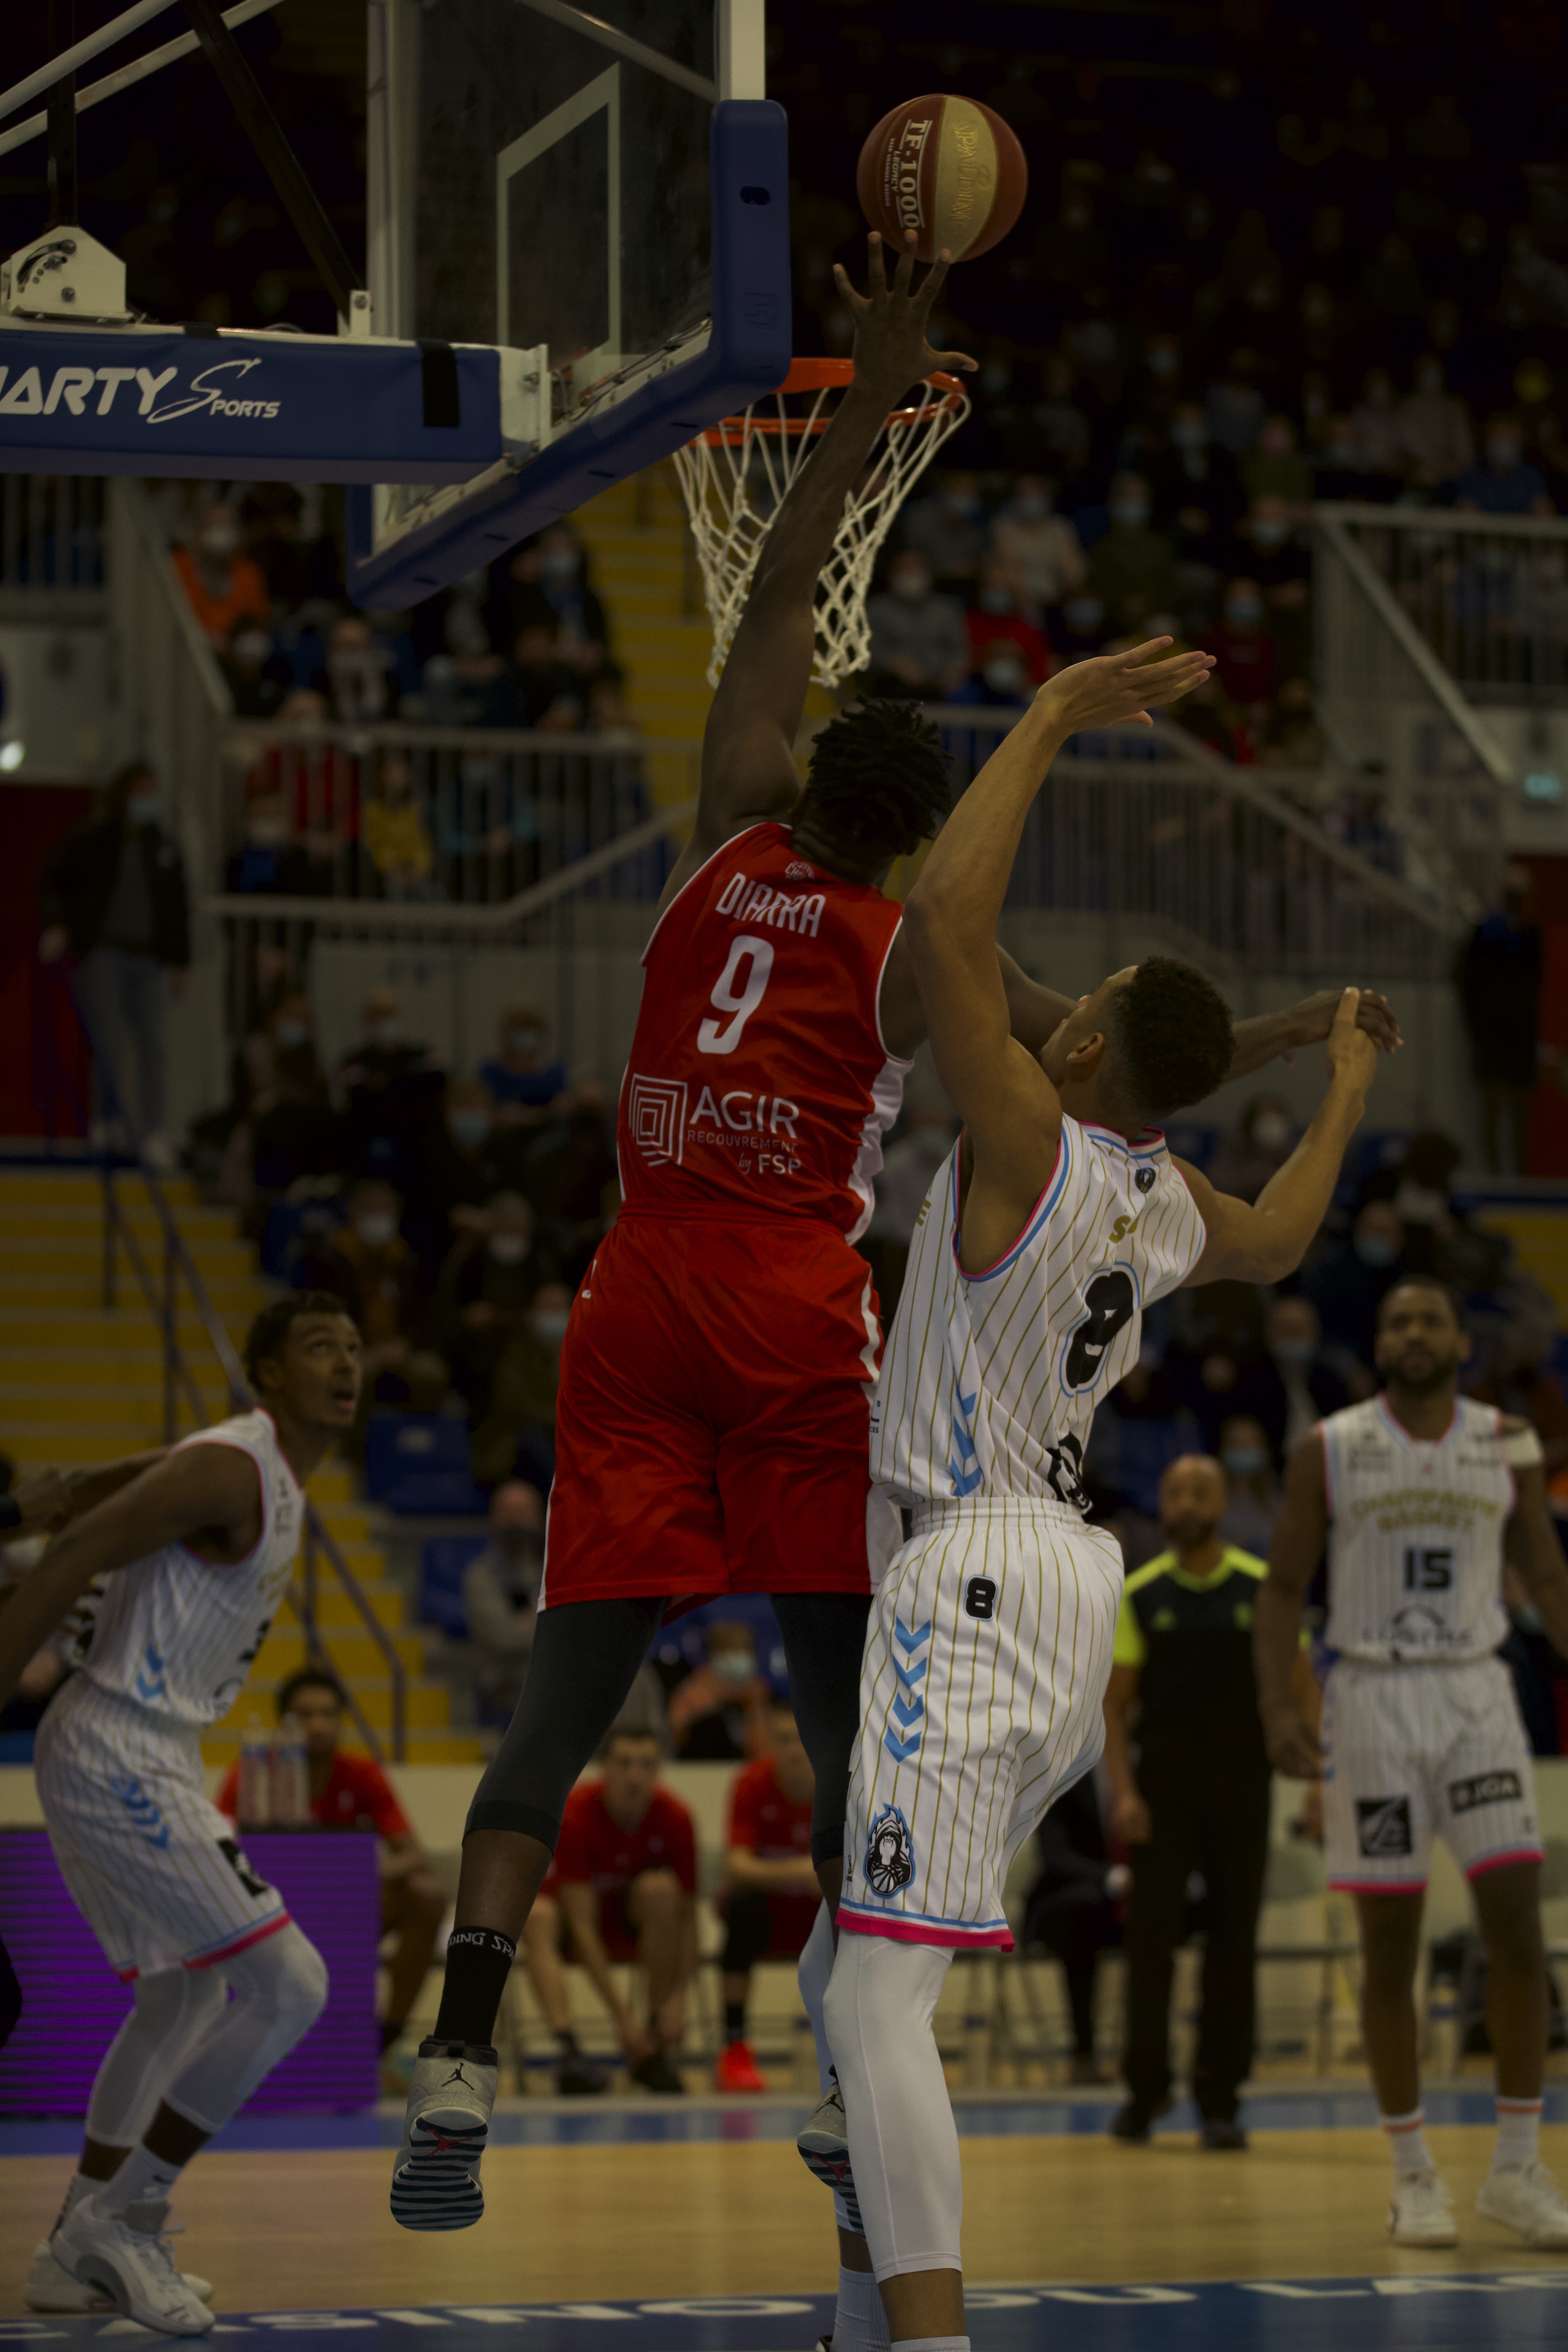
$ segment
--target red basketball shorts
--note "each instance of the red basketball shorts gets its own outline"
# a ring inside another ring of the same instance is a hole
[[[623,1214],[602,1244],[578,1294],[563,1351],[556,1427],[557,1469],[550,1502],[542,1605],[628,1595],[709,1596],[726,1591],[868,1591],[868,1542],[879,1567],[900,1540],[896,1517],[868,1482],[868,1406],[881,1349],[878,1305],[868,1265],[833,1227],[813,1220],[699,1221]]]

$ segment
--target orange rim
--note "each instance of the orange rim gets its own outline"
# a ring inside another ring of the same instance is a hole
[[[710,447],[742,446],[749,437],[795,438],[821,434],[831,420],[830,413],[809,418],[757,417],[746,415],[731,415],[697,436]],[[846,387],[853,379],[853,362],[846,359],[820,358],[794,360],[787,377],[770,397]],[[884,429],[919,424],[941,413],[956,410],[966,396],[960,380],[942,372],[935,372],[924,381],[942,396],[933,401],[889,412]]]

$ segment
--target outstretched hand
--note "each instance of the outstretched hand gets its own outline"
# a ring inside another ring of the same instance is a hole
[[[1197,650],[1154,662],[1150,659],[1173,642],[1168,635],[1148,640],[1121,653],[1075,663],[1052,678],[1036,697],[1036,709],[1069,731],[1123,723],[1152,724],[1149,711],[1173,703],[1199,685],[1214,667],[1215,657]]]
[[[917,236],[909,230],[889,283],[886,272],[883,237],[873,230],[868,238],[868,293],[858,294],[842,265],[835,264],[835,281],[855,320],[854,359],[857,382],[867,382],[889,400],[938,370],[950,373],[975,372],[978,362],[965,352],[933,351],[926,337],[932,307],[948,273],[949,258],[944,250],[917,289],[912,287]]]
[[[1384,995],[1366,989],[1360,991],[1356,1019],[1358,1027],[1367,1034],[1380,1053],[1392,1053],[1404,1044],[1398,1021]],[[1292,1017],[1298,1044],[1307,1045],[1326,1040],[1342,1001],[1342,990],[1329,988],[1304,999],[1293,1009]],[[1294,1059],[1294,1045],[1285,1055],[1287,1061]]]
[[[1327,1064],[1331,1081],[1343,1078],[1364,1090],[1369,1087],[1376,1066],[1379,1049],[1367,1031],[1359,1024],[1360,992],[1352,986],[1342,991],[1330,1028],[1327,1042]]]

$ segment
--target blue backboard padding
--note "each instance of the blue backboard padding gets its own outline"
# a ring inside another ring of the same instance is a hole
[[[0,323],[0,471],[195,478],[453,484],[468,480],[500,457],[500,357],[491,346],[455,346],[460,422],[453,426],[424,425],[424,361],[417,343],[259,334],[188,335],[179,330],[62,329]]]
[[[710,341],[700,356],[654,381],[604,415],[577,425],[492,492],[374,553],[372,543],[372,501],[368,490],[352,494],[348,502],[348,592],[357,602],[401,605],[418,602],[588,499],[603,488],[671,454],[717,420],[776,388],[788,372],[792,356],[789,248],[787,121],[783,109],[773,101],[730,100],[714,107],[710,126],[713,315]]]

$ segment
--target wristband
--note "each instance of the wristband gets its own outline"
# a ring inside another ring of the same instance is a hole
[[[1504,1435],[1502,1443],[1505,1462],[1513,1469],[1530,1468],[1542,1465],[1545,1461],[1540,1435],[1532,1426],[1527,1425]]]

